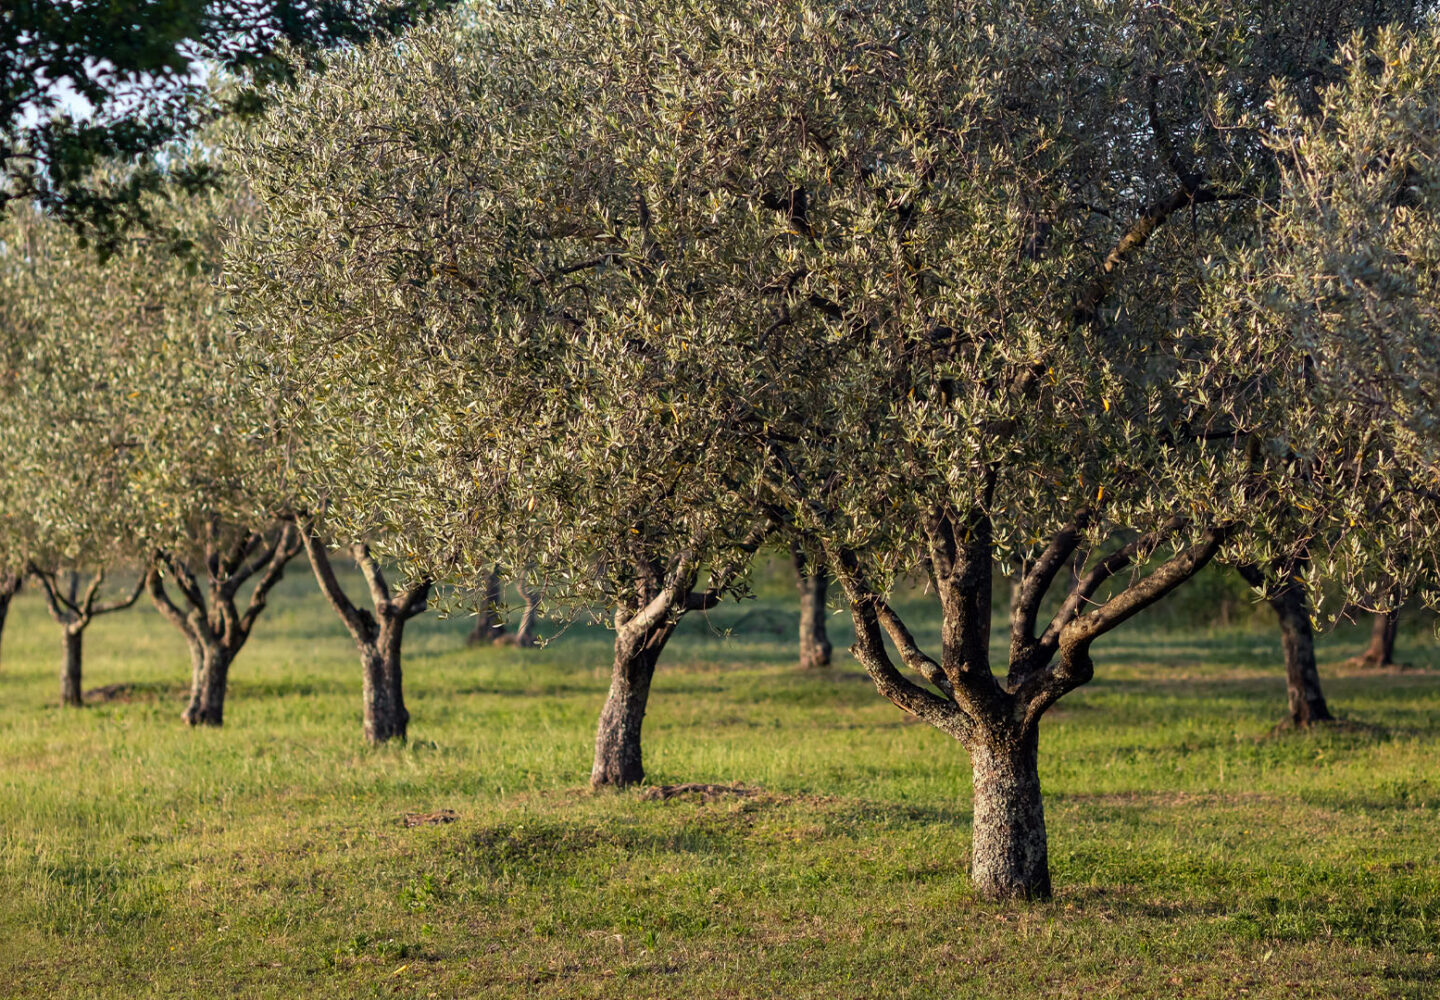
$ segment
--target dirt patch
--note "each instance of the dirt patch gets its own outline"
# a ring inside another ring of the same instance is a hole
[[[727,796],[750,797],[758,794],[760,790],[742,785],[722,785],[699,783],[686,783],[671,785],[653,786],[646,788],[639,797],[646,801],[666,801],[679,798],[691,801],[710,803]]]
[[[408,828],[441,825],[454,822],[459,819],[458,813],[450,809],[442,809],[427,813],[405,813],[402,819],[403,825]]]

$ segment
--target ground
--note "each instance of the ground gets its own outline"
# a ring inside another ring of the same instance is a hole
[[[609,673],[606,633],[575,625],[541,651],[464,648],[465,620],[425,620],[414,629],[405,672],[412,738],[407,746],[369,749],[360,742],[358,661],[343,631],[303,574],[294,572],[234,667],[224,729],[190,731],[178,721],[188,667],[179,637],[147,607],[101,620],[89,633],[86,687],[132,684],[119,698],[78,711],[57,708],[59,635],[33,593],[19,599],[4,634],[0,678],[0,996],[7,997],[1037,997],[1437,997],[1440,986],[1440,655],[1423,622],[1401,637],[1410,671],[1323,670],[1328,696],[1347,724],[1312,734],[1274,730],[1285,705],[1277,636],[1259,620],[1223,629],[1180,628],[1143,617],[1096,647],[1097,678],[1047,715],[1041,749],[1056,898],[1039,906],[982,904],[966,886],[970,776],[960,747],[882,700],[843,653],[830,673],[802,674],[792,663],[793,591],[772,580],[762,599],[687,624],[661,662],[645,730],[650,785],[729,785],[678,792],[588,793],[589,743]],[[1366,637],[1360,628],[1325,639],[1321,663],[1356,653]]]

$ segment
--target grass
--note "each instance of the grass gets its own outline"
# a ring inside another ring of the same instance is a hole
[[[422,621],[407,651],[410,745],[372,750],[360,744],[358,664],[344,632],[301,573],[293,573],[235,666],[223,731],[188,731],[178,719],[188,666],[180,639],[149,609],[101,619],[88,636],[86,686],[132,682],[131,699],[64,712],[56,707],[59,637],[33,593],[18,600],[5,633],[0,688],[0,995],[6,997],[1158,997],[1437,997],[1440,980],[1440,652],[1422,627],[1401,641],[1414,670],[1378,674],[1325,670],[1327,695],[1350,724],[1311,734],[1273,731],[1283,707],[1278,638],[1267,629],[1186,630],[1138,620],[1097,649],[1097,679],[1056,706],[1041,731],[1055,898],[1042,906],[982,904],[967,887],[969,768],[960,747],[881,700],[846,655],[827,676],[793,668],[791,590],[772,572],[763,600],[685,624],[658,672],[645,734],[651,782],[744,783],[754,795],[647,800],[642,792],[593,795],[584,790],[592,731],[608,675],[608,635],[576,626],[540,652],[463,648],[466,621]],[[1321,659],[1339,661],[1364,645],[1361,629],[1326,639]],[[446,809],[456,821],[408,828],[401,818]]]

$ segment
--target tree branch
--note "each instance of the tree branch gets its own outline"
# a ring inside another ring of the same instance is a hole
[[[302,547],[298,531],[292,522],[286,522],[271,552],[271,557],[263,575],[252,593],[246,610],[238,624],[240,631],[239,639],[242,643],[248,636],[255,621],[265,608],[268,593],[282,577],[287,563]]]
[[[1036,642],[1035,629],[1039,608],[1058,573],[1071,558],[1078,546],[1091,515],[1088,510],[1082,510],[1066,525],[1052,537],[1047,547],[1023,575],[1020,589],[1011,612],[1011,665],[1022,661]]]
[[[851,651],[864,667],[880,693],[906,712],[963,741],[968,739],[974,728],[973,720],[960,705],[930,692],[904,677],[895,667],[886,650],[877,611],[878,596],[863,581],[854,552],[827,549],[827,556],[850,601],[856,632],[856,642]]]
[[[319,540],[312,521],[299,528],[300,536],[314,575],[322,592],[347,628],[357,640],[366,641],[373,639],[373,620],[367,621],[360,610],[351,602],[337,579],[325,545]]]
[[[145,580],[143,574],[127,596],[115,601],[93,607],[91,614],[95,616],[112,613],[129,608],[137,601],[145,586]]]

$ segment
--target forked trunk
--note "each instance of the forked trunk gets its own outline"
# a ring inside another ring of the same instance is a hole
[[[83,644],[83,631],[66,627],[63,631],[63,652],[61,682],[61,705],[71,707],[83,707],[82,676]]]
[[[534,648],[537,644],[535,630],[538,614],[540,596],[538,591],[527,587],[522,588],[525,602],[520,621],[514,637],[514,645],[523,648]]]
[[[641,731],[652,679],[659,656],[674,629],[674,623],[667,623],[641,636],[617,635],[609,694],[598,723],[591,779],[591,787],[622,787],[637,784],[644,779],[641,746]]]
[[[193,664],[192,688],[189,702],[181,717],[192,726],[198,725],[219,726],[223,724],[223,713],[231,655],[222,645],[202,645],[192,649]]]
[[[973,830],[971,877],[978,894],[989,899],[1045,899],[1051,895],[1047,840],[1038,768],[1038,730],[1033,726],[1023,734],[979,734],[968,748],[971,759],[974,785]]]
[[[1322,692],[1315,657],[1313,633],[1302,587],[1293,584],[1278,592],[1270,601],[1279,619],[1285,663],[1290,721],[1297,727],[1333,720]]]
[[[1366,666],[1371,667],[1381,667],[1394,665],[1394,650],[1398,625],[1398,610],[1386,613],[1376,613],[1373,617],[1372,631],[1369,645],[1359,660]]]

